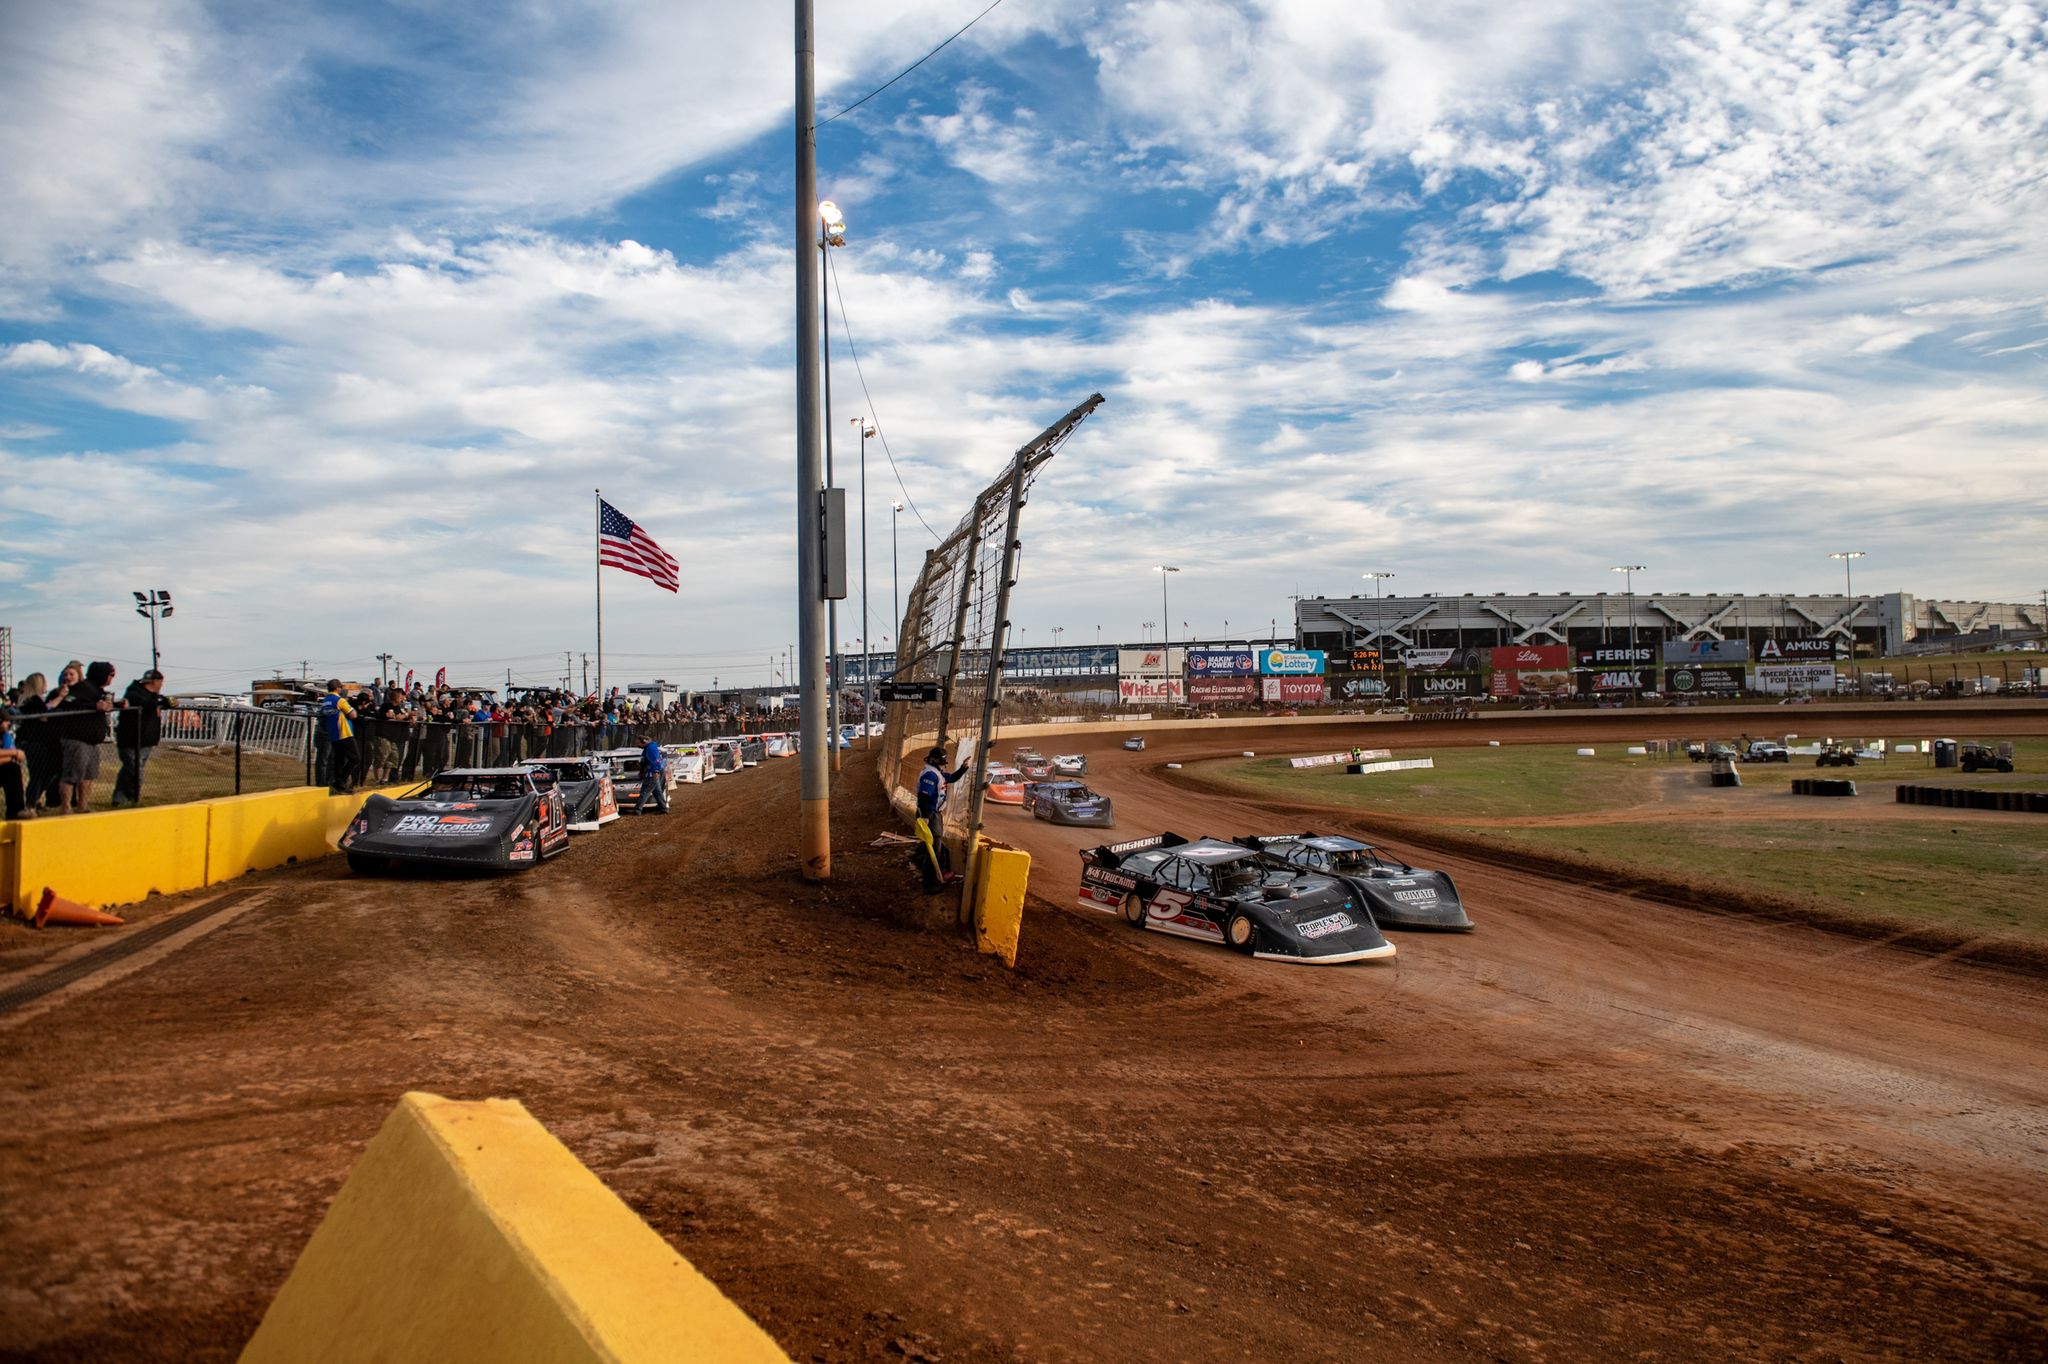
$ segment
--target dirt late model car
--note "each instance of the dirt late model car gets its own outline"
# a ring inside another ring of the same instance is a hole
[[[1024,803],[1025,783],[1021,773],[1015,768],[999,763],[989,765],[986,781],[986,797],[991,803],[1009,805],[1020,805]]]
[[[1084,754],[1054,755],[1051,761],[1053,770],[1056,776],[1065,777],[1077,777],[1087,774],[1088,761]]]
[[[1226,945],[1256,957],[1302,964],[1334,964],[1393,957],[1395,953],[1345,879],[1295,869],[1248,847],[1211,838],[1192,840],[1170,833],[1084,851],[1079,902],[1085,907],[1121,914],[1133,926]]]
[[[569,845],[567,805],[551,770],[522,768],[444,769],[426,784],[396,799],[373,793],[339,841],[352,871],[375,872],[403,862],[513,869],[555,856]]]
[[[1067,780],[1030,781],[1024,788],[1023,804],[1026,812],[1037,818],[1058,825],[1115,828],[1113,804],[1110,798],[1094,791],[1079,781]]]
[[[1125,751],[1143,751],[1146,747],[1146,739],[1142,736],[1132,736],[1123,741],[1122,746]]]
[[[620,817],[609,768],[602,760],[590,757],[558,757],[527,760],[526,766],[552,772],[563,797],[567,812],[569,830],[574,833],[595,832]]]
[[[1446,873],[1412,867],[1363,842],[1348,837],[1310,833],[1291,835],[1245,836],[1235,841],[1294,867],[1343,879],[1366,905],[1379,927],[1469,931],[1475,926],[1466,913],[1454,883]]]

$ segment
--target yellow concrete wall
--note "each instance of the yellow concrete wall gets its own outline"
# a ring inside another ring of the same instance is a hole
[[[1032,861],[1028,853],[984,841],[976,869],[976,919],[977,942],[981,952],[998,954],[1008,966],[1014,969],[1020,940],[1024,904]]]
[[[318,788],[293,788],[211,800],[0,825],[0,894],[12,912],[35,903],[45,885],[78,902],[101,908],[137,902],[152,893],[171,894],[231,880],[253,870],[329,855],[368,792],[335,797]],[[410,786],[382,787],[384,795],[397,795]]]
[[[97,908],[142,900],[153,892],[167,894],[206,885],[208,810],[203,802],[44,819],[16,824],[7,902],[15,912],[37,900],[46,885],[68,898]]]
[[[441,1364],[583,1364],[590,1361],[717,1361],[721,1364],[787,1364],[787,1357],[763,1331],[658,1236],[515,1101],[457,1102],[415,1092],[405,1096],[362,1156],[242,1355],[242,1364],[367,1364],[371,1361],[431,1360]]]

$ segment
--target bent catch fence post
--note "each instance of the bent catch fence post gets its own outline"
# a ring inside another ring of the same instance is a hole
[[[1017,575],[1018,530],[1030,483],[1074,431],[1105,399],[1096,392],[1017,450],[1003,472],[980,492],[959,524],[926,559],[909,593],[897,637],[899,662],[892,683],[931,682],[939,691],[936,702],[890,701],[879,767],[884,786],[892,792],[901,785],[904,742],[910,733],[931,729],[940,744],[974,724],[981,739],[973,761],[959,917],[966,922],[975,916],[975,874],[995,707],[1000,699],[1008,606]]]

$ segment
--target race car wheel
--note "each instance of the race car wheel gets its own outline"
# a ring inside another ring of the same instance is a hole
[[[1125,920],[1133,926],[1140,928],[1144,927],[1146,919],[1145,905],[1137,894],[1133,893],[1126,896],[1122,906],[1122,913]]]
[[[1997,771],[2004,773],[2009,773],[2015,771],[2013,760],[2001,758],[1997,763]]]
[[[1227,921],[1225,934],[1227,943],[1233,948],[1247,954],[1255,951],[1257,939],[1256,926],[1247,914],[1236,912]]]
[[[352,873],[364,875],[372,874],[384,870],[387,864],[386,859],[358,853],[351,852],[346,855],[348,865]]]

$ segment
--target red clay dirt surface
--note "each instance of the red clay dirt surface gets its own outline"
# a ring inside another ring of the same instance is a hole
[[[1322,969],[1252,960],[1074,907],[1078,847],[1102,837],[992,812],[990,832],[1034,852],[1033,892],[1017,972],[916,921],[928,910],[899,849],[865,848],[890,822],[865,753],[851,753],[836,790],[834,882],[810,887],[795,875],[796,764],[783,760],[680,792],[668,819],[623,820],[547,865],[505,878],[355,877],[337,859],[245,878],[237,917],[128,973],[0,1018],[0,1360],[233,1359],[361,1151],[403,1090],[516,1098],[800,1360],[2041,1360],[2048,1335],[2048,991],[2042,976],[1793,924],[1732,916],[1445,855],[1480,927],[1466,935],[1399,934],[1395,961]],[[1240,750],[1326,752],[1361,736],[1403,748],[1504,735],[1553,742],[1662,733],[1634,714],[1529,725],[1246,727],[1159,733],[1140,755],[1099,734],[1041,747],[1085,751],[1119,811],[1118,836],[1251,832],[1278,815],[1254,801],[1178,786],[1163,762]],[[0,990],[49,964],[46,938],[0,937]],[[110,943],[205,897],[149,904]],[[1322,822],[1372,833],[1351,811]]]

